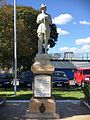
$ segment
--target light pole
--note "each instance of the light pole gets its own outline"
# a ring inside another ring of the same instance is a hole
[[[16,97],[17,84],[17,46],[16,33],[16,0],[14,0],[14,94]]]

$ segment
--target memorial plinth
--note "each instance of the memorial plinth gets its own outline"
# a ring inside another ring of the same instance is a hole
[[[50,62],[50,58],[48,54],[37,54],[35,59],[35,63],[31,66],[33,67],[31,68],[35,76],[34,79],[33,92],[33,96],[30,101],[29,106],[28,118],[33,119],[33,118],[36,119],[58,119],[59,117],[59,116],[56,112],[56,102],[52,97],[52,83],[51,76],[54,70],[54,68],[52,64]]]
[[[54,68],[50,62],[50,56],[47,54],[37,54],[35,59],[35,63],[33,64],[31,70],[32,68],[33,73],[38,74],[52,74],[54,70]]]
[[[56,103],[54,99],[48,98],[32,98],[30,104],[29,105],[29,109],[31,113],[44,113],[42,114],[47,113],[55,113],[56,111]],[[41,112],[40,110],[41,107]]]

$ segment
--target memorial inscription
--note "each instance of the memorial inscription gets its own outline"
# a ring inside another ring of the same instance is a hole
[[[34,97],[51,97],[51,76],[49,75],[37,75],[36,74],[35,79],[34,83],[35,81],[34,88]]]

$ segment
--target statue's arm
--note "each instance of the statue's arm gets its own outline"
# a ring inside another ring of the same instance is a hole
[[[42,16],[41,18],[39,14],[37,17],[37,21],[36,21],[38,24],[43,22]]]
[[[52,20],[50,15],[48,15],[48,19],[47,20],[50,25],[52,24]]]

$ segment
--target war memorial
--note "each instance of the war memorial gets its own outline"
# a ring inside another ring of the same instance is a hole
[[[59,115],[55,112],[57,111],[55,99],[52,96],[52,81],[51,76],[54,70],[54,68],[50,61],[50,58],[47,52],[48,42],[49,37],[50,39],[50,25],[52,24],[52,20],[50,15],[46,13],[46,10],[47,8],[45,4],[42,4],[40,8],[41,12],[37,17],[37,21],[36,21],[39,25],[37,30],[38,40],[38,53],[35,58],[35,61],[31,68],[34,74],[33,92],[33,95],[29,103],[29,112],[25,115],[29,117],[27,118],[40,119],[55,119],[59,118]]]

